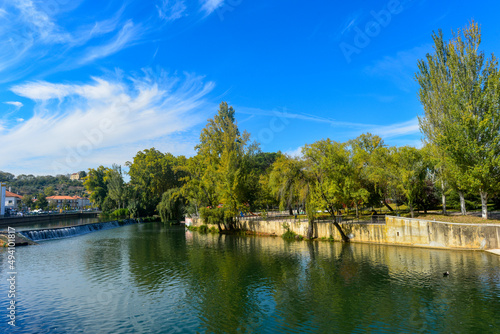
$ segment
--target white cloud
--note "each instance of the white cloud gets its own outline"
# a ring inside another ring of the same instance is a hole
[[[203,11],[208,15],[210,14],[218,8],[222,6],[224,4],[224,0],[201,0],[201,4],[202,4],[201,10]]]
[[[419,128],[418,117],[413,119],[405,122],[389,125],[383,126],[379,126],[369,129],[368,132],[378,135],[383,138],[393,138],[408,135],[412,135],[416,134],[420,132]]]
[[[361,127],[374,126],[376,125],[365,124],[352,122],[338,121],[334,119],[303,113],[292,113],[288,111],[284,107],[283,111],[274,110],[270,111],[257,108],[237,107],[239,113],[254,115],[270,116],[287,119],[294,119],[328,124],[332,126],[341,127],[352,127],[356,128]]]
[[[8,104],[14,106],[18,109],[21,109],[19,108],[23,107],[23,103],[22,103],[18,101],[8,101],[3,103]]]
[[[157,5],[158,14],[161,19],[168,21],[173,21],[178,19],[186,15],[186,10],[187,8],[184,0],[162,0],[161,5]]]
[[[205,120],[207,111],[212,112],[215,108],[206,101],[206,95],[215,87],[212,82],[205,83],[201,77],[188,74],[182,79],[149,73],[144,77],[121,81],[114,79],[94,78],[93,82],[82,85],[56,84],[42,81],[16,86],[12,90],[18,94],[36,101],[36,106],[32,117],[0,133],[0,142],[17,143],[0,147],[0,155],[10,157],[0,161],[0,169],[15,172],[24,168],[41,173],[58,174],[86,168],[92,165],[130,160],[138,150],[146,149],[141,143],[153,144],[190,129]],[[176,141],[176,147],[184,149],[183,142],[192,142],[192,138],[184,138],[180,136]]]
[[[291,149],[285,152],[284,153],[292,157],[297,157],[299,158],[303,156],[302,153],[303,146],[301,146],[295,149]]]
[[[413,91],[416,84],[414,77],[415,74],[418,69],[417,64],[418,60],[425,58],[426,54],[432,51],[431,45],[424,45],[408,50],[398,52],[395,56],[386,56],[382,59],[377,61],[372,65],[366,68],[366,72],[371,75],[387,78],[395,84],[400,89],[407,92]]]
[[[0,56],[0,82],[7,82],[19,79],[33,71],[44,70],[50,73],[75,68],[114,54],[136,43],[141,42],[141,38],[146,34],[150,33],[153,25],[144,26],[122,18],[125,6],[113,11],[112,15],[101,20],[90,18],[86,21],[82,19],[77,22],[84,22],[76,26],[60,26],[56,19],[60,13],[73,10],[78,7],[78,1],[64,2],[52,1],[48,3],[29,0],[18,0],[4,4],[5,8],[0,13],[1,22],[0,29],[0,48],[2,52]]]
[[[69,95],[70,95],[71,86],[60,84],[54,84],[41,81],[36,82],[32,82],[22,85],[15,86],[11,90],[18,95],[24,97],[34,100],[48,100],[56,98],[61,99]]]
[[[131,20],[127,21],[127,22],[116,36],[106,44],[90,48],[88,50],[86,54],[79,63],[81,64],[85,64],[100,58],[103,58],[116,53],[129,46],[140,36],[140,26],[136,26]]]
[[[353,129],[357,133],[362,133],[369,132],[380,136],[383,138],[395,138],[408,135],[414,135],[419,133],[419,126],[417,118],[404,122],[387,125],[381,125],[362,123],[343,121],[338,121],[334,119],[328,118],[302,113],[292,113],[285,110],[283,111],[272,110],[272,111],[255,108],[237,107],[238,113],[273,117],[326,124],[334,127],[346,128]]]

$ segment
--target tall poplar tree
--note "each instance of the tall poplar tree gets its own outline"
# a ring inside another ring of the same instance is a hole
[[[426,59],[418,62],[419,71],[415,76],[420,86],[419,97],[426,114],[419,119],[421,129],[428,141],[435,145],[445,160],[452,182],[461,196],[462,208],[464,205],[463,192],[469,190],[478,191],[481,197],[483,218],[488,219],[487,202],[488,196],[498,191],[500,176],[500,97],[500,80],[497,58],[493,55],[487,60],[483,51],[479,51],[481,40],[481,30],[477,23],[472,22],[466,28],[455,33],[450,41],[445,42],[441,31],[433,35],[435,53],[426,55]]]
[[[243,159],[248,150],[252,149],[252,145],[247,145],[249,141],[249,134],[246,132],[240,133],[235,117],[235,110],[225,102],[221,102],[218,112],[212,119],[209,119],[207,124],[200,134],[200,143],[196,146],[198,159],[198,162],[202,167],[199,181],[191,180],[197,183],[196,187],[210,195],[206,196],[210,206],[214,208],[220,204],[224,207],[227,228],[233,228],[233,219],[243,207],[243,181],[246,176],[243,167]]]

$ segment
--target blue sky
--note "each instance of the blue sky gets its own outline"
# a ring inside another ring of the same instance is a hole
[[[500,8],[498,1],[432,1],[404,0],[374,1],[210,0],[85,1],[71,0],[6,0],[0,5],[0,169],[16,174],[65,174],[101,165],[124,164],[140,150],[152,147],[175,154],[193,155],[200,131],[215,113],[220,102],[226,101],[235,108],[240,129],[248,130],[264,151],[299,152],[302,145],[326,138],[344,142],[365,132],[377,133],[390,145],[420,145],[417,115],[423,112],[417,97],[418,88],[413,78],[418,60],[432,50],[431,32],[443,29],[446,38],[451,37],[451,30],[464,27],[472,18],[481,24],[483,33],[483,50],[488,54],[500,50],[500,25],[496,16]]]

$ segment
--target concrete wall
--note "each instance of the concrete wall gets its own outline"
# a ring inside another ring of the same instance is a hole
[[[13,227],[25,224],[31,224],[39,222],[50,221],[54,221],[64,219],[89,218],[93,218],[98,216],[99,212],[85,212],[81,213],[69,213],[57,214],[43,215],[23,216],[19,216],[4,218],[0,218],[0,227],[5,226],[9,226]]]
[[[500,225],[486,224],[460,224],[387,216],[385,224],[351,223],[341,223],[343,231],[350,236],[352,242],[374,243],[383,244],[452,249],[474,249],[479,250],[500,248]],[[242,221],[238,223],[240,229],[256,233],[280,236],[287,231],[283,224],[287,224],[291,231],[304,236],[307,234],[308,222],[260,221],[252,221]],[[335,240],[341,240],[340,234],[332,224],[327,222],[315,222],[314,227],[314,238],[327,238],[331,237]],[[193,219],[192,226],[202,225],[199,220]]]

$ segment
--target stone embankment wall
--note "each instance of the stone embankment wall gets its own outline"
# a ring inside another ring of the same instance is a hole
[[[465,224],[451,223],[414,219],[400,217],[386,216],[385,224],[355,223],[344,223],[340,224],[345,233],[350,236],[352,242],[357,242],[424,247],[452,249],[486,250],[500,248],[500,224]],[[280,236],[287,231],[286,227],[297,234],[306,236],[309,222],[285,222],[277,220],[263,221],[252,220],[248,221],[243,220],[237,224],[240,229],[256,233]],[[314,238],[328,238],[333,237],[334,240],[341,240],[340,235],[332,223],[318,222],[314,224]],[[192,225],[197,226],[203,224],[198,220],[193,218]]]

